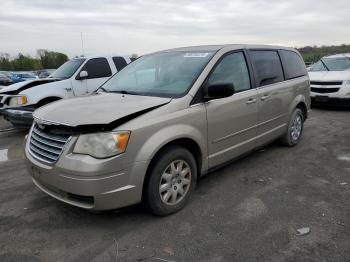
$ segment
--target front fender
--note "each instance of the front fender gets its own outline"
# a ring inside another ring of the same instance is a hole
[[[70,87],[70,80],[68,79],[66,80],[65,80],[54,82],[44,84],[32,87],[32,88],[27,89],[20,92],[21,95],[26,95],[30,104],[33,105],[37,104],[40,101],[46,98],[51,97],[57,97],[62,99],[68,97],[67,92],[64,87]]]
[[[134,184],[138,187],[142,188],[146,175],[146,170],[148,170],[151,161],[158,152],[167,144],[177,139],[184,138],[192,139],[193,141],[197,143],[201,151],[202,159],[202,166],[198,167],[202,172],[207,170],[208,164],[207,157],[206,134],[203,135],[198,129],[192,126],[184,124],[178,124],[174,125],[168,126],[157,131],[147,139],[145,143],[138,150],[136,156],[134,160],[128,159],[132,162],[137,163],[145,163],[145,168],[144,173],[134,173],[130,178],[130,183]]]
[[[197,143],[201,151],[202,159],[202,165],[199,170],[206,170],[207,166],[207,140],[206,135],[195,127],[190,125],[184,124],[177,124],[162,128],[149,137],[139,150],[136,156],[136,161],[146,161],[150,162],[161,148],[163,148],[167,144],[175,140],[185,138],[190,139]]]

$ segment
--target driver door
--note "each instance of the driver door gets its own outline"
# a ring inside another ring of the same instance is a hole
[[[251,82],[248,68],[244,52],[240,51],[229,54],[223,57],[209,77],[207,82],[207,86],[216,83],[233,83],[236,92],[232,96],[224,98],[212,100],[206,103],[208,130],[208,138],[209,166],[210,168],[223,163],[236,157],[243,153],[254,149],[256,144],[258,113],[257,100],[257,90],[251,88]]]
[[[96,90],[113,75],[109,64],[106,58],[100,57],[102,58],[93,58],[87,61],[81,69],[77,75],[75,79],[72,80],[73,89],[76,96],[80,96],[89,94]],[[82,79],[81,80],[79,76],[81,71],[87,71],[88,75],[87,78]]]

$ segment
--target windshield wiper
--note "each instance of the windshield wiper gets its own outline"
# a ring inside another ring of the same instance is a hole
[[[347,58],[349,61],[350,59],[350,57],[347,56],[343,54],[343,56]]]
[[[320,60],[321,62],[327,70],[327,71],[331,71],[330,70],[321,58]]]
[[[103,87],[99,87],[95,92],[97,93],[99,90],[103,90],[101,91],[108,93],[109,92],[111,92]]]
[[[115,93],[125,94],[132,95],[139,95],[139,93],[135,92],[128,91],[124,90],[116,90],[114,91],[110,91],[108,92]]]

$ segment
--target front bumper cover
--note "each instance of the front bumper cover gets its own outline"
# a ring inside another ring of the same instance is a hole
[[[13,125],[19,127],[28,128],[32,125],[33,119],[33,113],[35,109],[34,108],[26,107],[21,107],[17,108],[12,108],[0,109],[0,114],[3,115],[4,119],[11,122]]]
[[[82,161],[72,160],[76,156],[68,155],[63,155],[57,163],[53,165],[48,165],[39,161],[32,156],[27,149],[28,143],[27,138],[24,142],[25,146],[25,161],[27,169],[30,174],[35,185],[42,191],[56,199],[71,205],[90,210],[109,210],[131,205],[140,202],[142,198],[142,193],[143,181],[148,164],[148,162],[138,162],[119,168],[115,167],[120,165],[122,159],[114,158],[100,160],[92,158],[88,156],[80,156]],[[76,162],[73,166],[71,161]],[[75,158],[79,158],[78,154]]]
[[[311,103],[314,105],[326,105],[333,106],[346,107],[350,107],[350,98],[340,98],[325,96],[327,95],[322,96],[316,95],[318,96],[311,97]]]

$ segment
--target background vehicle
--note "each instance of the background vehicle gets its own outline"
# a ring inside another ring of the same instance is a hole
[[[311,83],[311,98],[313,104],[320,104],[325,103],[335,105],[346,105],[350,106],[350,54],[338,54],[336,55],[326,56],[321,59],[317,63],[313,64],[309,70],[309,74]]]
[[[57,69],[45,69],[37,71],[37,76],[40,78],[46,78],[50,76],[50,74],[51,74]]]
[[[36,109],[47,104],[61,99],[91,94],[102,84],[115,73],[121,69],[131,61],[128,57],[118,56],[95,56],[93,57],[83,57],[72,59],[64,64],[51,74],[49,78],[37,79],[14,84],[0,91],[0,111],[6,120],[10,121],[14,126],[21,127],[30,127],[32,120],[32,112]]]
[[[4,74],[0,72],[0,86],[7,86],[12,84],[13,83],[11,79],[7,76]]]
[[[13,72],[15,73],[11,73],[11,79],[13,83],[16,83],[29,80],[37,79],[37,77],[34,73],[28,72]]]
[[[178,211],[185,205],[194,189],[197,177],[267,143],[280,138],[285,145],[294,146],[299,142],[310,105],[309,90],[309,78],[303,61],[299,53],[294,49],[266,46],[224,45],[181,48],[146,55],[133,62],[101,86],[100,91],[88,97],[64,100],[44,107],[34,112],[35,121],[26,142],[25,154],[28,168],[35,184],[44,192],[64,202],[83,208],[100,210],[117,208],[144,201],[152,212],[158,215],[166,215]]]

